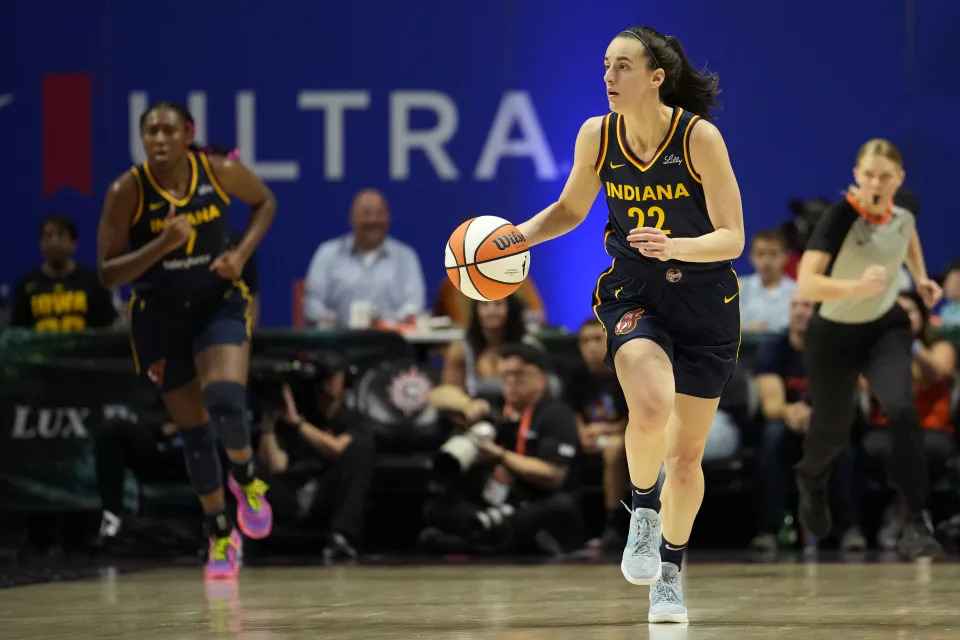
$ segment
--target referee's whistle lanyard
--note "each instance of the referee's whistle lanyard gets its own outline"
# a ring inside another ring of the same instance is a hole
[[[525,455],[528,433],[532,420],[534,406],[529,406],[523,413],[520,420],[514,452],[521,456]],[[496,480],[508,485],[512,484],[514,479],[513,474],[502,465],[504,464],[498,464],[494,470],[494,476]]]

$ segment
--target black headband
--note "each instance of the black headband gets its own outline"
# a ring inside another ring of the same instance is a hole
[[[642,44],[654,63],[655,67],[653,68],[659,68],[660,66],[658,61],[656,57],[650,48],[641,37],[632,31],[628,30],[624,30],[618,35],[629,35],[635,37]]]

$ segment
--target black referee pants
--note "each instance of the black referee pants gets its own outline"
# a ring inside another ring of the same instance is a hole
[[[911,347],[913,339],[907,315],[897,303],[884,316],[872,322],[859,324],[840,324],[815,316],[811,320],[805,340],[804,363],[809,381],[813,404],[811,424],[803,444],[803,457],[796,467],[797,473],[815,487],[826,488],[834,459],[849,442],[857,396],[859,374],[864,373],[887,419],[892,444],[887,462],[888,482],[900,492],[910,512],[915,513],[925,508],[929,490],[929,482],[921,429],[914,402]]]

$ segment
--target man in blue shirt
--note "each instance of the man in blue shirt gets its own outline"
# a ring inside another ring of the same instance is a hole
[[[786,244],[780,232],[767,230],[756,233],[752,238],[749,258],[755,273],[740,278],[740,302],[742,327],[744,332],[780,332],[787,329],[789,322],[791,298],[796,290],[796,282],[783,273],[787,259]]]
[[[418,256],[411,247],[387,235],[390,221],[388,204],[383,194],[376,189],[366,189],[356,194],[351,208],[350,221],[352,232],[321,244],[312,258],[305,281],[304,314],[309,323],[324,327],[348,327],[363,328],[376,321],[398,322],[423,313],[425,306],[425,284]]]

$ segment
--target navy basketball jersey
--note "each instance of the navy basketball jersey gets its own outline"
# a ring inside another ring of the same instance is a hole
[[[613,112],[604,117],[599,155],[595,168],[601,180],[609,211],[604,240],[606,252],[614,258],[632,260],[661,268],[665,265],[682,265],[686,271],[714,268],[722,263],[690,263],[674,260],[663,262],[642,255],[627,242],[626,237],[633,228],[656,227],[671,237],[699,237],[715,230],[708,216],[702,183],[690,160],[689,137],[692,129],[700,117],[679,107],[674,107],[669,130],[649,162],[643,163],[628,148],[624,118]]]
[[[188,191],[183,199],[175,198],[157,183],[147,163],[131,169],[139,189],[139,201],[130,231],[130,248],[135,250],[151,241],[163,232],[171,203],[175,206],[176,214],[186,213],[193,228],[190,238],[184,245],[165,256],[132,284],[136,291],[152,291],[166,296],[187,297],[209,288],[224,284],[224,280],[215,272],[209,269],[211,262],[229,247],[231,231],[228,224],[227,211],[230,200],[216,180],[204,153],[188,153],[191,175]]]

